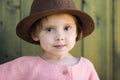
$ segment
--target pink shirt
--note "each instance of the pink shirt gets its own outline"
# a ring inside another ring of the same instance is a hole
[[[77,64],[73,66],[65,66],[55,65],[47,62],[38,56],[24,56],[4,64],[0,65],[0,80],[99,80],[98,76],[96,72],[92,63],[88,60],[82,57],[81,58]]]

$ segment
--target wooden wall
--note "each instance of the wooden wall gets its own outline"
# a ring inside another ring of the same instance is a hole
[[[120,30],[120,7],[118,7],[120,2],[120,0],[74,0],[75,3],[77,8],[86,12],[94,19],[95,25],[96,27],[94,32],[88,37],[87,37],[82,41],[77,42],[74,49],[70,52],[75,56],[83,56],[87,58],[92,61],[99,75],[101,80],[120,80],[120,36],[119,38]],[[42,53],[42,49],[38,46],[36,45],[30,44],[22,40],[16,36],[16,26],[19,21],[23,18],[29,14],[30,7],[33,0],[0,0],[0,64],[4,63],[18,57],[26,55],[37,55],[41,53]]]

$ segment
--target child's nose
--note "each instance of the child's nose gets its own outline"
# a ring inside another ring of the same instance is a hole
[[[64,40],[64,36],[61,32],[60,34],[56,34],[55,40],[57,41],[61,41]]]

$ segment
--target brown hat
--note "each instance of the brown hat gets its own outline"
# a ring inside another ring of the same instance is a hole
[[[82,25],[83,34],[82,36],[83,38],[87,36],[93,32],[94,28],[94,23],[91,17],[87,14],[81,11],[76,9],[74,4],[72,0],[34,0],[32,6],[31,5],[31,10],[30,15],[25,18],[18,23],[16,30],[17,35],[24,40],[31,43],[38,44],[40,43],[35,41],[30,37],[29,33],[30,35],[29,31],[31,27],[33,24],[34,23],[39,19],[52,14],[61,13],[68,13],[72,15],[76,16],[79,22],[78,23]],[[78,31],[80,31],[79,29]],[[78,36],[80,36],[79,34]]]

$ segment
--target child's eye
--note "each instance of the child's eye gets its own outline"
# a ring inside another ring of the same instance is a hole
[[[71,29],[71,27],[70,26],[66,26],[64,29],[65,31],[66,29],[66,31]]]
[[[47,33],[48,32],[50,32],[54,29],[50,28],[46,28]]]

